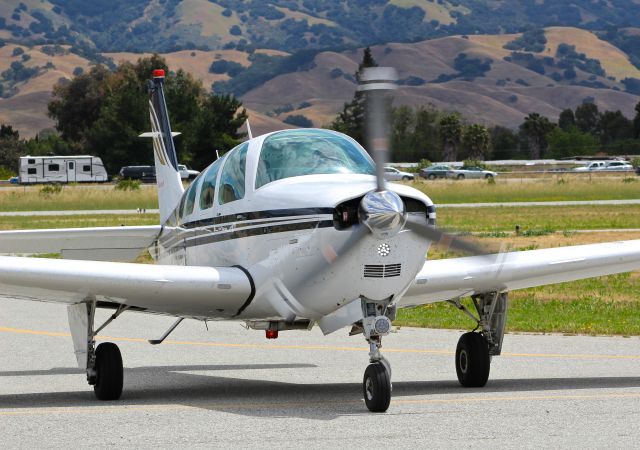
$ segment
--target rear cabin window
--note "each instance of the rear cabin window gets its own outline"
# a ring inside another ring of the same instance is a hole
[[[231,150],[225,161],[220,180],[220,188],[218,191],[218,203],[223,204],[239,200],[245,197],[245,179],[246,157],[248,147],[248,143],[245,143]]]
[[[48,166],[48,170],[52,172],[56,172],[60,170],[59,164],[49,164]]]
[[[222,159],[219,159],[207,168],[202,177],[202,187],[199,201],[200,209],[203,210],[211,208],[214,203],[216,188],[216,181]]]
[[[83,165],[83,169],[82,167],[83,172],[90,172],[91,170],[91,166],[89,165]]]
[[[190,186],[185,196],[186,200],[184,206],[183,217],[187,216],[193,213],[197,190],[202,180],[201,178],[194,181]]]
[[[29,175],[33,175],[37,174],[37,172],[36,168],[28,168],[28,173]]]

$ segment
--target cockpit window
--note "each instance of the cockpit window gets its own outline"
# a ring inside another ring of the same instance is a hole
[[[357,143],[339,134],[323,130],[296,130],[277,133],[272,135],[265,139],[261,150],[255,185],[256,189],[270,182],[290,177],[317,174],[375,174],[375,168],[372,160]]]
[[[218,203],[223,204],[242,199],[245,194],[245,179],[246,157],[248,147],[248,143],[244,143],[239,146],[231,150],[229,154],[225,159],[224,166],[222,170],[218,192]]]
[[[214,202],[216,189],[216,181],[222,159],[218,159],[204,172],[199,202],[200,208],[202,210],[207,209],[212,207]]]

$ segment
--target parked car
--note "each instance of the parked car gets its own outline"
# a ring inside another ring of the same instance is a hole
[[[420,170],[419,175],[420,177],[432,180],[438,178],[446,178],[450,175],[447,174],[453,174],[453,170],[450,166],[441,164],[439,165],[433,165],[426,168]]]
[[[640,176],[640,166],[639,166],[637,168],[636,166],[635,172],[636,170],[636,174]]]
[[[606,166],[606,162],[604,161],[594,161],[582,167],[580,167],[573,169],[573,171],[578,172],[588,172],[602,169]]]
[[[487,179],[496,177],[498,174],[495,172],[483,169],[484,168],[473,166],[464,166],[459,169],[453,169],[453,174],[449,176],[452,178],[461,179],[469,178],[470,179],[480,179],[484,178]]]
[[[156,181],[156,177],[155,166],[126,166],[121,168],[119,174],[122,179],[140,180],[146,183],[152,183]]]
[[[607,171],[633,171],[633,166],[627,162],[623,161],[611,161],[606,164],[604,168],[598,170]]]
[[[408,180],[414,180],[414,174],[406,172],[404,172],[392,167],[384,167],[384,178],[389,181]]]
[[[180,173],[181,179],[193,180],[194,179],[200,174],[200,172],[195,170],[190,169],[185,165],[179,164],[178,167]]]
[[[8,180],[10,184],[19,184],[19,177],[16,176],[9,178],[9,180]]]

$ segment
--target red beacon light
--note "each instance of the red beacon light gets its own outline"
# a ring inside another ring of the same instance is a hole
[[[156,78],[163,78],[165,77],[165,73],[164,69],[157,69],[153,70],[153,77]]]
[[[277,339],[278,337],[278,330],[274,330],[270,329],[264,331],[267,339]]]

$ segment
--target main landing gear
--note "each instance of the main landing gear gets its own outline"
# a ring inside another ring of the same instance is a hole
[[[125,305],[120,306],[112,316],[96,330],[94,330],[95,308],[95,299],[88,299],[86,302],[68,306],[68,312],[69,322],[79,368],[86,368],[87,380],[89,384],[93,386],[96,398],[100,400],[116,400],[120,398],[123,388],[123,365],[121,353],[117,345],[109,342],[102,343],[95,347],[95,336],[105,327],[127,309]]]
[[[507,313],[507,293],[493,292],[471,296],[479,318],[477,318],[462,305],[459,300],[451,301],[456,307],[464,312],[477,322],[477,327],[482,330],[478,332],[469,332],[462,335],[458,342],[455,355],[455,365],[457,377],[461,385],[465,387],[483,387],[488,381],[490,370],[491,356],[498,356],[501,352]]]

